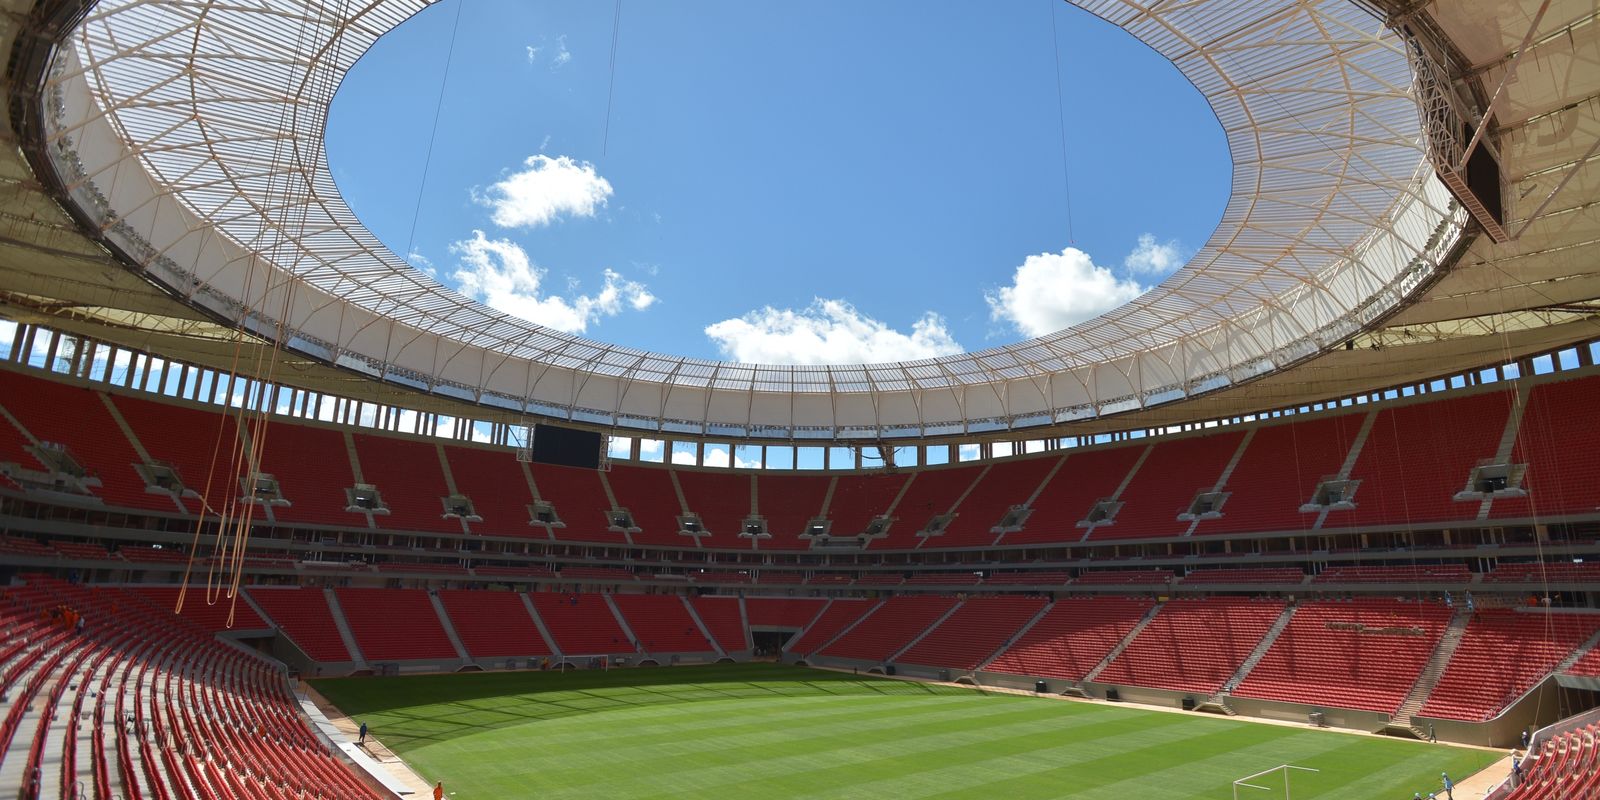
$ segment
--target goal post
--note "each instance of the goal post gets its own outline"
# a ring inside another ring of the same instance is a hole
[[[1291,790],[1291,779],[1292,771],[1321,772],[1317,769],[1285,764],[1245,776],[1233,782],[1233,800],[1240,800],[1242,788],[1277,792],[1275,773],[1282,773],[1283,799],[1288,800],[1292,797]],[[1260,781],[1263,783],[1251,783],[1251,781]],[[1269,782],[1274,785],[1261,785]]]

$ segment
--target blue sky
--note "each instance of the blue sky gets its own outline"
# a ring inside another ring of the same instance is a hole
[[[894,360],[980,349],[1048,332],[1125,301],[1176,269],[1211,233],[1226,201],[1230,168],[1223,133],[1201,98],[1173,66],[1121,31],[1057,0],[776,4],[741,2],[623,2],[609,128],[606,134],[613,13],[610,3],[442,0],[379,41],[348,76],[332,104],[327,143],[331,170],[354,211],[387,245],[451,285],[508,312],[584,336],[680,355],[798,363]],[[1071,182],[1072,235],[1069,239],[1050,14],[1056,17]],[[442,103],[438,91],[460,12]],[[436,142],[428,156],[436,107],[440,113]]]

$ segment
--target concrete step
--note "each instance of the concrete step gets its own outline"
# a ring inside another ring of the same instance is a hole
[[[368,666],[362,653],[343,613],[335,592],[330,588],[324,588],[324,592],[327,603],[336,627],[353,661],[362,667]]]
[[[1159,612],[1164,604],[1158,602],[1147,613],[1113,649],[1083,678],[1084,682],[1092,681],[1129,646],[1134,639],[1143,631]]]
[[[1290,604],[1269,629],[1262,639],[1232,677],[1224,685],[1220,693],[1225,694],[1230,693],[1238,687],[1269,650],[1291,621],[1296,607]]]
[[[930,633],[941,625],[951,616],[958,611],[965,602],[957,602],[936,620],[922,631],[903,647],[898,650],[887,659],[887,663],[893,663],[912,648]]]
[[[698,630],[712,646],[719,656],[726,657],[728,654],[712,634],[687,596],[678,595]]]
[[[439,596],[435,593],[430,591],[428,597],[438,617],[446,636],[462,661],[470,663],[472,660],[462,642]]]
[[[1013,646],[1036,624],[1053,608],[1053,603],[1046,603],[1042,608],[987,658],[979,663],[978,670],[986,669],[990,664]]]
[[[1472,615],[1465,607],[1456,609],[1448,626],[1431,656],[1428,664],[1423,671],[1404,702],[1391,720],[1391,724],[1410,728],[1412,718],[1426,703],[1428,697],[1436,686],[1463,637]]]

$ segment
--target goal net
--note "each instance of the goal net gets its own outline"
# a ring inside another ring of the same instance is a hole
[[[1288,800],[1292,797],[1291,777],[1295,771],[1312,772],[1320,772],[1312,768],[1285,764],[1245,776],[1233,782],[1233,800],[1276,800],[1280,798]]]

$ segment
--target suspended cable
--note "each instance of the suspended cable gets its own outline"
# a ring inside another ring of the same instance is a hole
[[[1056,18],[1056,10],[1059,0],[1046,0],[1050,15],[1052,46],[1054,55],[1057,105],[1060,140],[1062,173],[1066,206],[1066,218],[1070,245],[1075,243],[1070,182],[1069,150],[1064,108],[1064,95],[1061,60]]]
[[[424,197],[442,112],[442,106],[452,65],[464,0],[457,1],[445,63],[436,97],[436,102],[428,144],[423,164],[405,251],[402,257],[409,262],[413,250],[416,230]]]
[[[620,26],[620,18],[622,7],[622,0],[616,0],[615,4],[609,64],[608,92],[603,132],[602,151],[602,157],[608,152],[609,132],[612,110]]]

